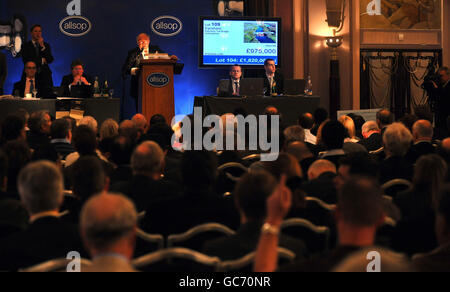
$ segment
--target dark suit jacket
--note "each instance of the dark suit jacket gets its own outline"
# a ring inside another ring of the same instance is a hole
[[[78,227],[63,222],[59,219],[54,217],[44,217],[31,224],[29,228],[25,231],[15,234],[0,241],[0,270],[15,271],[21,268],[26,268],[52,259],[61,258],[65,258],[70,251],[78,251],[82,256],[86,256],[80,239]]]
[[[235,209],[233,199],[228,198],[224,198],[211,191],[198,189],[200,190],[186,190],[183,195],[158,202],[149,206],[146,212],[147,214],[142,223],[143,229],[148,232],[166,235],[182,233],[198,225],[213,222],[223,224],[235,230],[239,225],[240,219],[239,214]]]
[[[123,76],[131,75],[131,69],[136,67],[138,68],[143,58],[140,50],[137,46],[136,48],[128,52],[127,58],[122,68],[122,72]],[[139,94],[139,75],[134,75],[136,76],[131,76],[130,96],[137,99]],[[150,54],[158,52],[163,53],[165,52],[155,45],[151,45],[149,48],[149,52]]]
[[[54,58],[52,54],[50,45],[44,42],[45,50],[37,50],[40,52],[37,52],[35,47],[32,41],[23,44],[21,54],[24,64],[29,61],[35,62],[37,66],[37,73],[41,76],[45,83],[49,84],[50,87],[53,87],[52,75],[52,71],[48,65],[54,61]],[[46,58],[47,64],[42,65],[42,58]]]
[[[275,72],[275,74],[274,79],[276,84],[275,88],[275,92],[280,95],[280,94],[284,94],[284,77],[281,73]],[[269,81],[266,75],[266,73],[265,72],[263,76],[264,80],[264,86],[266,94],[264,95],[269,96],[270,96],[270,86]]]
[[[413,174],[413,167],[410,162],[403,157],[396,156],[388,158],[381,162],[380,166],[379,179],[380,183],[383,184],[391,180],[396,179],[405,179],[411,181]]]
[[[0,95],[3,95],[4,93],[3,89],[4,83],[6,79],[7,75],[7,65],[6,58],[5,54],[4,54],[0,52]]]
[[[359,143],[361,145],[365,147],[369,152],[379,150],[382,146],[382,138],[381,134],[375,133],[369,137],[369,138],[361,140]]]
[[[70,97],[70,92],[69,85],[73,83],[74,79],[73,75],[71,74],[70,74],[63,77],[60,87],[63,89],[63,96],[68,97]],[[84,74],[83,75],[91,85],[92,89],[93,87],[94,83],[94,79],[91,76]]]
[[[234,80],[230,78],[229,80],[228,78],[228,87],[227,91],[219,91],[219,94],[217,94],[221,97],[231,97],[233,96],[233,92]],[[240,82],[242,79],[241,77]]]
[[[204,253],[210,256],[217,256],[223,261],[239,259],[252,252],[256,251],[260,236],[262,226],[262,222],[250,222],[241,226],[235,235],[228,237],[221,238],[207,242],[203,249],[203,253]],[[279,246],[287,249],[295,253],[298,259],[306,258],[307,252],[305,244],[300,240],[289,237],[290,236],[281,235],[279,241]]]
[[[337,191],[333,181],[337,175],[331,172],[323,174],[316,179],[302,183],[301,189],[305,191],[308,196],[317,198],[329,204],[337,204]]]
[[[437,149],[429,142],[420,142],[418,143],[413,145],[410,149],[406,157],[407,160],[412,164],[414,164],[418,161],[420,157],[429,154],[436,154]]]
[[[39,75],[35,79],[35,86],[38,92],[37,93],[37,97],[40,98],[53,98],[54,96],[52,89]],[[24,91],[25,93],[26,83],[26,78],[23,78],[22,80],[14,84],[13,93],[12,91],[13,96],[17,91],[20,97],[24,97],[25,96]]]
[[[166,198],[178,196],[180,191],[177,185],[173,183],[163,179],[163,180],[156,181],[145,176],[135,175],[130,181],[124,182],[119,182],[112,186],[112,190],[122,193],[128,196],[135,204],[138,211],[144,211],[151,204]]]

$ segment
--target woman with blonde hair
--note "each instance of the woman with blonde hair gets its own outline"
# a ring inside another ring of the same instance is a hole
[[[348,116],[341,116],[338,121],[345,127],[348,133],[348,137],[344,140],[344,143],[357,143],[360,141],[359,140],[356,135],[356,128],[353,119]]]

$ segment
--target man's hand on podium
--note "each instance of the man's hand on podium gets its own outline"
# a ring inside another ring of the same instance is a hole
[[[138,74],[139,70],[140,69],[136,67],[131,69],[131,74],[132,76],[136,76]]]
[[[178,61],[178,57],[176,55],[172,55],[171,58],[173,60]]]

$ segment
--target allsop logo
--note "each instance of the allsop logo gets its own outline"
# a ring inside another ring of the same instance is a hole
[[[170,79],[166,74],[162,73],[153,73],[147,77],[147,81],[150,86],[159,88],[167,86],[169,83]]]
[[[85,35],[91,30],[92,26],[91,22],[86,18],[81,16],[68,16],[61,21],[59,27],[60,25],[60,30],[65,34],[72,37],[79,37]]]
[[[154,19],[151,25],[151,28],[154,33],[161,36],[168,37],[174,36],[178,34],[182,31],[183,25],[181,21],[177,18],[172,16],[161,16],[155,19]]]

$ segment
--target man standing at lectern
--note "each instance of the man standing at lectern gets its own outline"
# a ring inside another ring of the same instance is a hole
[[[136,100],[136,108],[138,112],[139,81],[139,76],[140,64],[142,60],[148,59],[148,54],[163,53],[165,52],[156,45],[150,45],[150,36],[144,33],[142,33],[137,36],[137,47],[132,50],[128,52],[128,56],[125,63],[122,68],[122,74],[125,78],[126,75],[131,75],[130,95]],[[175,56],[171,56],[172,59],[177,60],[179,59]]]

